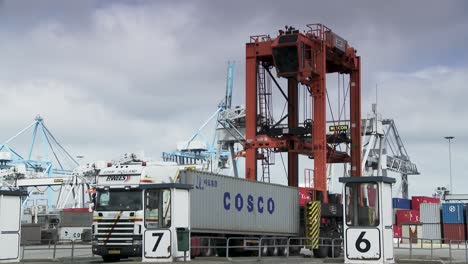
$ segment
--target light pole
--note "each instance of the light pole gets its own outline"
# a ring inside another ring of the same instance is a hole
[[[455,138],[452,136],[445,136],[447,137],[443,137],[448,140],[449,146],[449,168],[450,184],[450,193],[453,193],[453,188],[452,173],[451,156],[451,140]]]

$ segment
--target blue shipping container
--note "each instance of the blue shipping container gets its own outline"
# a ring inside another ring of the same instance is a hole
[[[445,203],[443,204],[442,205],[442,222],[445,224],[463,224],[464,222],[464,210],[465,204],[459,203]]]
[[[393,198],[392,200],[393,208],[396,209],[405,209],[410,210],[411,208],[411,200],[407,199],[397,198]]]

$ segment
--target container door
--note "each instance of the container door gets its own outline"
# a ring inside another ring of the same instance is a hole
[[[20,230],[20,223],[21,201],[19,196],[8,196],[2,195],[0,198],[0,243],[1,247],[0,252],[0,260],[8,260],[17,259],[19,256]]]
[[[144,239],[144,250],[143,257],[149,259],[154,259],[153,261],[159,261],[155,259],[163,260],[171,258],[171,243],[173,235],[170,230],[171,226],[171,193],[170,189],[147,189],[145,192],[145,201],[144,222],[145,226]]]

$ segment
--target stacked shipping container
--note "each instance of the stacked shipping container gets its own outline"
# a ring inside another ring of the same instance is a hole
[[[394,237],[398,238],[402,236],[404,237],[411,238],[410,240],[415,242],[419,238],[424,238],[428,235],[428,239],[441,239],[440,202],[438,198],[423,196],[413,196],[412,200],[397,198],[393,198],[392,202],[394,210]],[[434,205],[423,205],[424,209],[420,212],[422,204],[436,204]],[[402,241],[405,242],[409,242],[408,239]],[[421,219],[422,216],[424,220]]]
[[[427,242],[430,242],[431,240],[436,243],[440,243],[441,237],[441,219],[440,215],[441,205],[433,203],[421,203],[420,206],[420,218],[422,225],[422,233],[420,234],[420,238],[427,239]]]
[[[431,203],[440,204],[440,199],[438,198],[423,196],[412,196],[411,204],[412,208],[412,210],[419,211],[420,211],[420,205],[424,203]]]
[[[393,218],[393,225],[394,225],[393,229],[393,233],[395,238],[401,238],[402,236],[402,232],[401,219],[397,219],[397,215],[398,211],[410,211],[411,207],[411,200],[407,199],[398,198],[394,198],[392,199],[393,211],[394,209]],[[406,215],[406,221],[408,221],[408,217],[410,220],[412,217]]]
[[[450,241],[465,241],[466,237],[465,218],[465,204],[459,203],[444,203],[442,206],[442,218],[444,234],[444,242],[447,243]]]

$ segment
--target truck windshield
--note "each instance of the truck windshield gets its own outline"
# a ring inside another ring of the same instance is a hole
[[[111,190],[107,191],[98,191],[97,195],[96,204],[96,211],[136,211],[142,209],[142,192],[138,190]]]

